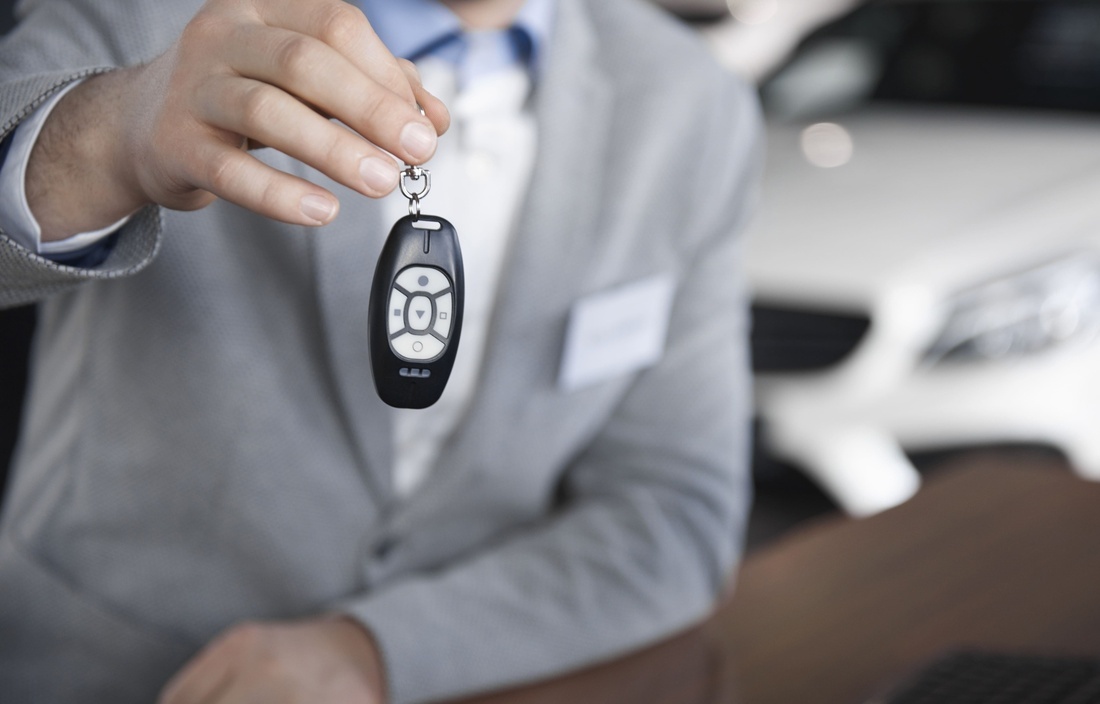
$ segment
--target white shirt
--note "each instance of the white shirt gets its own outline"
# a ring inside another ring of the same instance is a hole
[[[452,127],[441,139],[430,165],[434,187],[422,206],[425,213],[440,215],[452,222],[458,234],[463,255],[466,289],[462,337],[452,373],[441,399],[427,410],[395,410],[394,487],[399,495],[408,496],[424,481],[436,463],[444,444],[459,425],[476,391],[502,269],[520,208],[528,188],[536,152],[536,125],[529,103],[530,79],[526,68],[515,66],[473,79],[461,92],[456,92],[456,70],[445,62],[429,58],[418,63],[426,87],[451,107]],[[408,202],[398,194],[384,200],[383,211],[388,222],[407,214]]]

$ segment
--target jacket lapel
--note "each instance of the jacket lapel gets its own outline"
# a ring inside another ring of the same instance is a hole
[[[379,203],[322,179],[318,181],[340,195],[342,211],[335,224],[315,234],[313,239],[321,324],[324,330],[331,375],[332,393],[342,407],[348,435],[367,483],[379,502],[385,502],[392,492],[392,413],[376,394],[370,367],[368,336],[368,305],[375,264],[390,225],[381,222]]]

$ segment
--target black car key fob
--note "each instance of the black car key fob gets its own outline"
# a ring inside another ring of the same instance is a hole
[[[452,369],[460,340],[464,298],[464,276],[461,252],[455,228],[444,218],[426,215],[410,215],[400,219],[393,227],[384,245],[375,270],[369,307],[369,342],[373,376],[377,393],[386,404],[399,408],[421,409],[433,405],[443,393]]]

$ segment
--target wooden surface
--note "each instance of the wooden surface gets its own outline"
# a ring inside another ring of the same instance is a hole
[[[1075,478],[1066,468],[1041,461],[1012,461],[996,456],[964,462],[939,474],[910,503],[867,520],[837,520],[798,533],[757,554],[745,565],[734,601],[708,624],[727,646],[725,675],[746,704],[856,704],[942,651],[967,646],[1001,650],[1100,656],[1100,485]]]
[[[802,529],[750,556],[741,569],[734,598],[706,624],[641,653],[570,676],[505,693],[468,700],[466,704],[548,704],[552,702],[594,702],[610,704],[859,704],[946,650],[967,646],[1014,652],[1100,656],[1100,485],[1082,481],[1052,461],[995,456],[970,458],[938,473],[909,503],[869,519],[830,518]]]
[[[636,654],[559,679],[497,694],[464,700],[462,704],[632,704],[703,704],[729,700],[724,691],[724,647],[704,629],[697,628]]]

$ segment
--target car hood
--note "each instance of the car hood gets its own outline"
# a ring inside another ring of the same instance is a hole
[[[803,154],[800,137],[806,125],[769,125],[769,150],[761,205],[748,232],[748,275],[756,298],[807,306],[866,310],[891,287],[917,284],[937,296],[1080,249],[1100,249],[1100,120],[1086,116],[971,110],[934,110],[878,107],[833,118],[852,135],[852,160],[838,168],[812,166]]]

